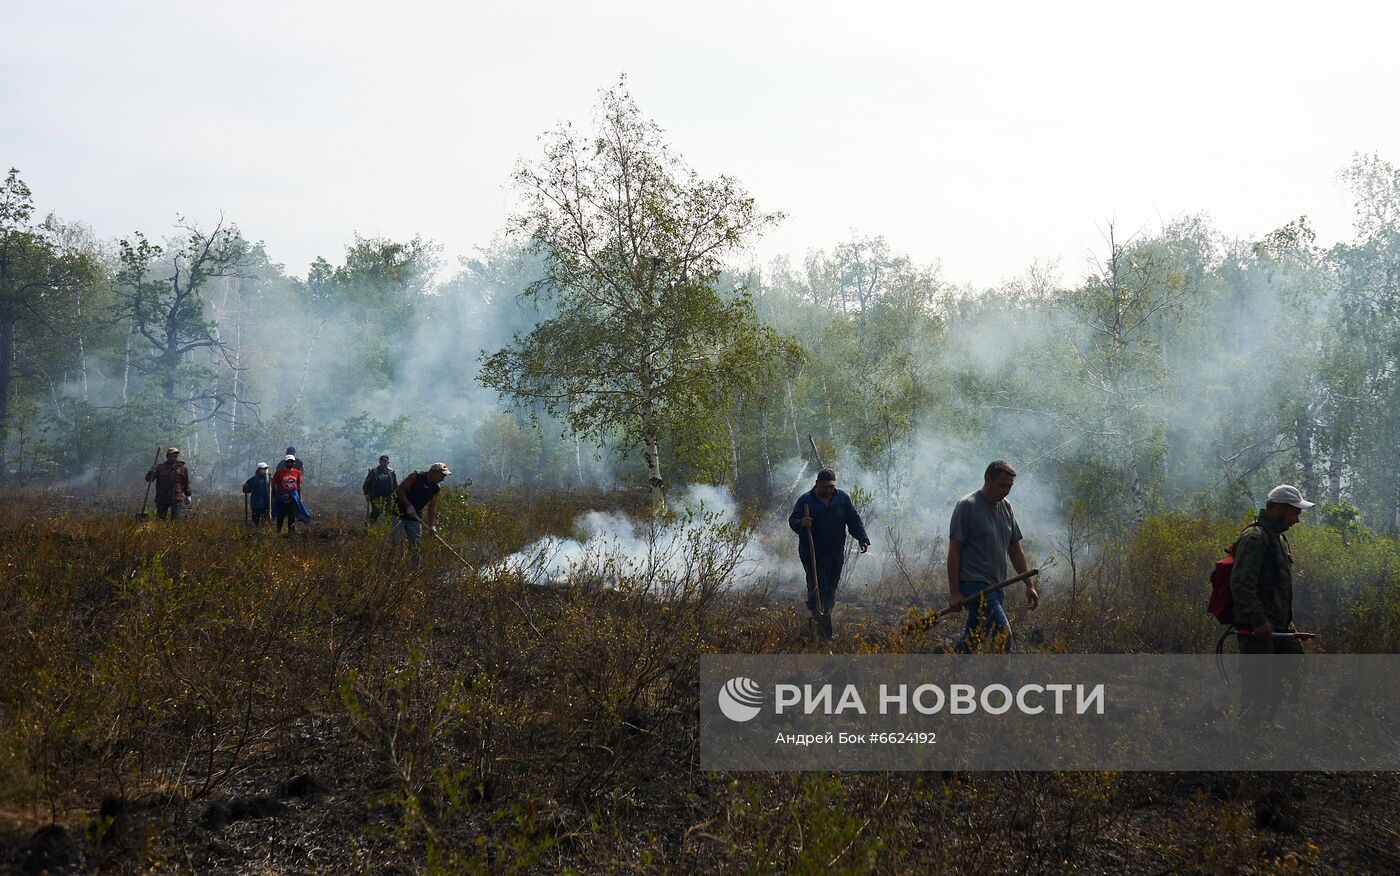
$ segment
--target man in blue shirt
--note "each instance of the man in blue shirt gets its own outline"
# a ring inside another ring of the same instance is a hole
[[[268,514],[270,507],[270,480],[268,476],[269,464],[260,462],[256,467],[255,474],[242,485],[242,492],[249,495],[248,503],[251,513],[251,524],[257,527]]]
[[[813,488],[798,499],[789,520],[790,527],[799,537],[798,545],[799,555],[805,571],[808,590],[807,606],[823,640],[829,640],[832,636],[830,613],[843,565],[847,531],[858,541],[862,554],[868,550],[870,543],[861,519],[848,494],[836,488],[836,476],[831,469],[822,469],[818,474]]]

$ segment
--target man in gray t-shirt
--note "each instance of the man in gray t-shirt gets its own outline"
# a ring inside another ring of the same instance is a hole
[[[950,523],[947,569],[951,605],[968,604],[967,625],[955,648],[960,654],[975,650],[979,639],[990,641],[995,650],[1011,650],[1011,632],[1003,604],[1003,590],[967,602],[976,594],[1007,578],[1008,557],[1017,574],[1027,572],[1028,565],[1020,544],[1022,535],[1007,497],[1014,483],[1015,472],[1007,462],[997,460],[986,469],[982,488],[958,501]],[[1038,593],[1031,579],[1026,581],[1028,605],[1033,609],[1038,605]]]

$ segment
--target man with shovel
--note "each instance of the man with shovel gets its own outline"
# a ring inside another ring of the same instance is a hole
[[[180,450],[171,446],[167,451],[165,462],[153,466],[145,475],[146,482],[155,482],[156,492],[156,510],[158,518],[178,519],[181,507],[187,505],[192,498],[188,472],[185,463],[179,459]]]
[[[832,635],[830,614],[842,570],[847,532],[858,541],[862,554],[868,550],[870,542],[859,514],[848,494],[836,488],[836,475],[832,470],[823,468],[818,474],[813,488],[798,499],[789,520],[790,527],[798,536],[799,555],[805,571],[808,591],[807,605],[815,627],[823,640],[829,640]]]
[[[1016,473],[1008,463],[997,459],[986,468],[982,487],[959,501],[955,507],[950,524],[947,570],[951,606],[968,605],[967,624],[954,649],[959,653],[974,651],[981,640],[989,642],[995,650],[1011,651],[1012,635],[1003,604],[1003,592],[999,590],[977,595],[1007,578],[1008,557],[1018,574],[1028,572],[1028,565],[1020,543],[1022,535],[1007,497],[1012,488]],[[1039,596],[1032,576],[1026,579],[1027,600],[1032,610],[1038,605]]]
[[[440,484],[452,473],[445,463],[438,462],[430,466],[426,473],[414,471],[399,483],[394,495],[397,513],[393,521],[389,537],[389,545],[395,546],[406,537],[410,547],[413,568],[418,569],[422,565],[419,544],[425,522],[430,533],[436,535],[436,522]]]

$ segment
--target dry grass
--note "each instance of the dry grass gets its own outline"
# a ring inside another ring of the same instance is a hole
[[[74,510],[42,516],[43,496],[0,510],[0,633],[7,645],[0,652],[0,862],[45,822],[64,824],[87,868],[116,872],[861,872],[1219,872],[1394,871],[1400,864],[1395,832],[1381,822],[1400,800],[1400,785],[1390,777],[1309,775],[1287,781],[1267,800],[1291,820],[1266,829],[1255,824],[1260,792],[1245,777],[1119,774],[705,774],[697,768],[696,666],[706,652],[790,652],[808,649],[797,607],[723,589],[729,541],[697,543],[665,584],[633,569],[605,589],[581,574],[570,588],[537,588],[508,573],[479,574],[427,542],[424,568],[415,574],[356,519],[328,519],[290,540],[244,529],[231,502],[174,525]],[[483,567],[546,533],[565,534],[579,511],[600,506],[636,511],[639,496],[496,496],[468,504],[461,495],[444,503],[444,534],[476,567]],[[885,625],[857,617],[842,630],[835,648],[851,652],[923,647],[888,635]],[[1048,638],[1066,648],[1089,603],[1055,614]],[[1160,553],[1191,563],[1201,547]],[[1081,598],[1109,600],[1102,581]],[[1186,533],[1186,542],[1206,545],[1214,533]]]

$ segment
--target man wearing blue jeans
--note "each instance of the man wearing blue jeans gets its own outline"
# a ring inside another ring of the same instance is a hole
[[[1007,578],[1008,557],[1017,574],[1027,572],[1028,564],[1020,544],[1022,536],[1007,497],[1013,486],[1016,473],[1008,463],[997,459],[986,468],[983,487],[960,500],[955,507],[950,524],[947,570],[951,606],[968,605],[967,625],[954,649],[960,654],[978,650],[984,644],[994,651],[1011,651],[1012,635],[1003,604],[1003,590],[975,598],[976,594]],[[1039,596],[1032,580],[1026,580],[1028,605],[1033,610],[1038,604]]]

